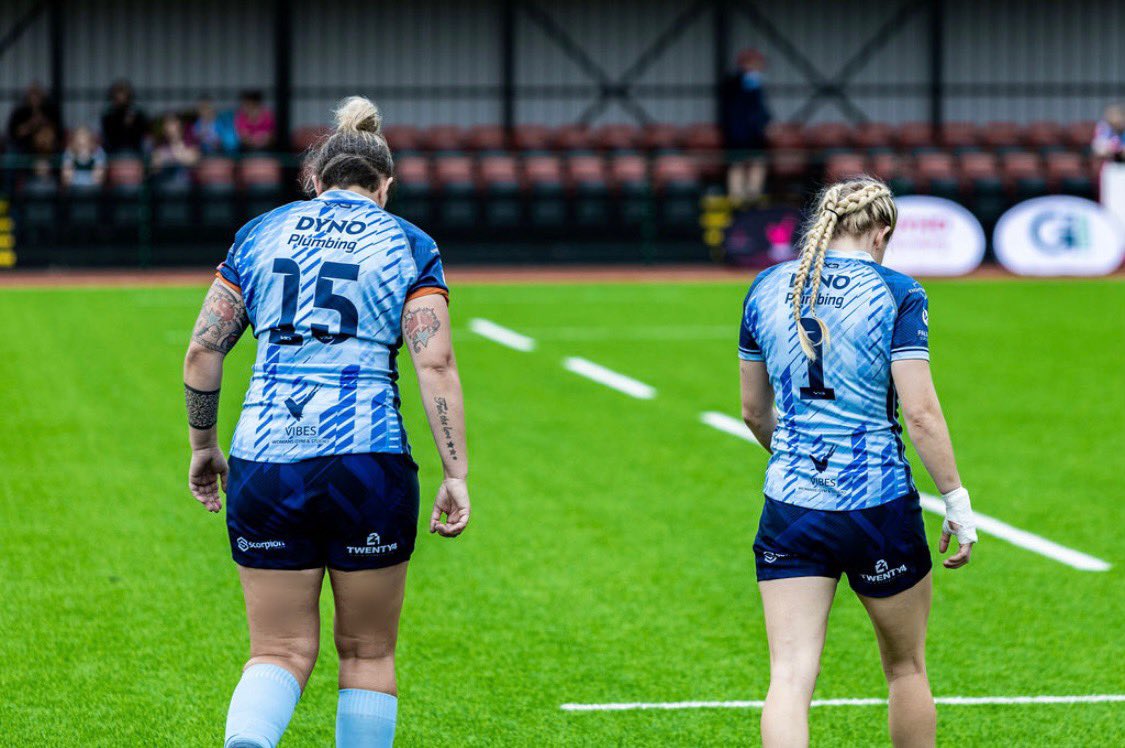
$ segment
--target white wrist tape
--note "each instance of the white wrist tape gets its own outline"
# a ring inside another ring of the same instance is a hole
[[[965,488],[961,487],[942,495],[945,506],[945,519],[942,525],[942,531],[956,536],[960,545],[977,542],[976,524],[970,501],[969,493]],[[959,529],[955,530],[950,527],[950,522],[958,524]]]

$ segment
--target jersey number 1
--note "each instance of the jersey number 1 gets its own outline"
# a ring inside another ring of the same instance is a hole
[[[316,280],[314,303],[316,307],[337,312],[340,319],[339,333],[331,333],[327,326],[314,323],[311,328],[314,337],[321,342],[329,345],[339,343],[356,335],[358,327],[358,310],[350,300],[334,292],[333,280],[358,280],[359,265],[352,264],[324,262]],[[269,342],[280,345],[303,345],[303,336],[295,332],[295,323],[300,285],[300,266],[290,258],[275,258],[272,271],[283,276],[281,319],[271,330]]]
[[[809,383],[808,387],[800,387],[800,398],[807,400],[835,400],[834,389],[826,387],[824,379],[822,340],[822,329],[816,320],[812,318],[801,318],[801,324],[818,354],[815,360],[806,358]]]

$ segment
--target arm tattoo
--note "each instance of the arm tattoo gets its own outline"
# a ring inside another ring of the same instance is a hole
[[[456,446],[450,425],[448,404],[444,397],[435,397],[436,412],[438,415],[442,430],[447,441],[445,445],[453,461],[457,461]]]
[[[217,416],[220,390],[209,391],[201,391],[193,388],[185,383],[185,395],[189,425],[195,429],[205,430],[214,427],[217,421]]]
[[[193,340],[210,350],[225,354],[232,349],[249,324],[249,320],[243,299],[220,281],[216,280],[207,294],[193,333]]]
[[[406,312],[403,322],[404,331],[409,341],[412,351],[416,353],[427,347],[428,343],[440,329],[440,322],[432,308],[425,307],[420,308]]]

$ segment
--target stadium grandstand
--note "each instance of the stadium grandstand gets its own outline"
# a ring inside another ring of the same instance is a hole
[[[432,229],[455,261],[497,262],[705,260],[721,240],[701,226],[703,198],[725,196],[727,166],[749,155],[766,165],[763,204],[801,206],[822,182],[864,172],[886,179],[897,195],[924,194],[948,198],[969,207],[988,232],[1003,212],[1022,200],[1051,193],[1095,198],[1102,157],[1090,151],[1097,117],[1121,93],[1111,60],[1124,54],[1114,31],[1123,11],[1111,1],[1046,4],[912,0],[891,4],[730,2],[715,0],[641,3],[421,2],[394,8],[258,0],[245,3],[48,2],[27,0],[0,8],[0,87],[6,100],[2,182],[22,264],[190,264],[213,254],[199,250],[204,242],[222,242],[247,218],[297,196],[300,155],[322,134],[333,101],[348,93],[366,93],[381,104],[398,171],[392,210]],[[741,49],[753,49],[762,62],[769,124],[752,150],[733,149],[723,130],[723,88]],[[1085,44],[1106,49],[1101,65],[1069,54]],[[1002,39],[987,33],[1003,24]]]

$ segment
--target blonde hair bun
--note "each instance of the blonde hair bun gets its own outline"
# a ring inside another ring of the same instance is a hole
[[[337,130],[339,132],[349,132],[381,134],[382,116],[376,104],[369,99],[359,96],[352,96],[342,101],[334,112]]]

